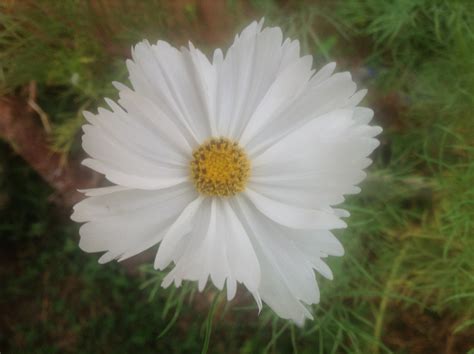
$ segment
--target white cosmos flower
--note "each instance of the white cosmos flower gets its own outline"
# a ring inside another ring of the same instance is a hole
[[[162,41],[152,46],[146,41],[136,44],[127,63],[132,89],[116,82],[120,97],[117,103],[107,99],[108,109],[99,109],[97,115],[84,113],[89,123],[84,126],[83,149],[92,157],[84,160],[85,165],[105,175],[114,186],[84,191],[88,198],[74,206],[73,221],[86,222],[80,229],[80,248],[87,252],[105,252],[98,261],[123,260],[159,244],[154,264],[159,270],[174,265],[163,281],[163,286],[180,285],[183,280],[198,281],[200,290],[204,288],[209,278],[218,289],[226,288],[228,300],[235,296],[237,283],[243,284],[262,307],[262,300],[281,317],[302,325],[305,318],[312,318],[308,305],[320,302],[314,269],[330,280],[333,276],[323,259],[330,255],[341,256],[344,249],[329,230],[347,227],[341,218],[349,215],[346,211],[332,207],[344,201],[343,195],[360,192],[357,184],[365,178],[363,169],[372,163],[367,156],[380,144],[374,137],[382,131],[379,127],[368,126],[374,111],[356,106],[366,94],[365,90],[356,92],[356,86],[348,72],[333,74],[336,64],[330,63],[314,73],[311,56],[300,56],[299,42],[283,38],[279,27],[262,29],[263,21],[252,23],[238,35],[226,54],[217,48],[210,60],[191,44],[179,50]]]

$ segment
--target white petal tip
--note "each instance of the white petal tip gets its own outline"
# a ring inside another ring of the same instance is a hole
[[[207,278],[203,278],[199,279],[198,286],[198,291],[201,292],[203,291],[207,283],[208,278],[206,277]]]
[[[99,264],[104,264],[109,262],[115,258],[116,258],[111,252],[107,252],[101,256],[98,261]]]
[[[379,126],[375,126],[374,128],[373,126],[374,131],[374,135],[372,136],[376,136],[382,133],[383,132],[383,128]]]

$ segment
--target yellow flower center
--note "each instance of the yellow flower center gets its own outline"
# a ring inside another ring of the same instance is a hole
[[[193,151],[193,159],[190,164],[191,176],[193,182],[198,192],[207,196],[216,196],[225,197],[232,196],[244,190],[248,180],[250,172],[250,162],[245,152],[237,143],[225,138],[212,138],[204,143]]]

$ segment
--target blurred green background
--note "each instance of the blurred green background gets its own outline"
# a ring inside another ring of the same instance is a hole
[[[38,175],[38,163],[24,162],[22,148],[12,140],[5,125],[0,130],[0,353],[200,353],[206,350],[210,353],[474,353],[474,0],[339,0],[335,1],[261,0],[182,0],[176,1],[88,0],[0,0],[0,126],[5,124],[5,106],[13,99],[24,103],[28,114],[41,117],[35,125],[63,169],[82,157],[79,136],[83,109],[93,110],[104,104],[103,97],[116,97],[111,81],[127,82],[124,59],[130,55],[130,45],[144,38],[154,41],[161,38],[179,46],[190,40],[209,54],[214,46],[228,47],[235,33],[252,20],[264,16],[267,24],[282,26],[285,35],[301,40],[303,52],[314,55],[316,68],[335,59],[339,70],[350,70],[359,86],[370,89],[364,104],[375,109],[375,121],[385,129],[360,195],[350,197],[345,204],[352,214],[348,228],[338,235],[347,250],[344,258],[328,260],[336,276],[332,282],[318,277],[322,289],[321,304],[314,307],[315,320],[300,328],[277,318],[267,308],[258,316],[253,300],[243,291],[230,305],[210,287],[200,295],[192,283],[180,289],[160,289],[161,275],[143,263],[97,265],[97,255],[87,255],[78,249],[78,226],[69,221],[70,205],[56,201],[58,192]]]

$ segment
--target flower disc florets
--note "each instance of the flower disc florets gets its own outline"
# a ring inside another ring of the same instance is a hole
[[[244,191],[250,172],[250,163],[246,153],[237,143],[225,138],[212,138],[204,143],[193,152],[193,159],[190,164],[192,180],[198,192],[207,196],[213,196],[228,197]]]

